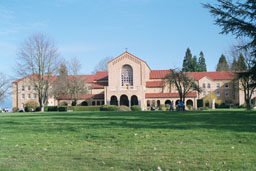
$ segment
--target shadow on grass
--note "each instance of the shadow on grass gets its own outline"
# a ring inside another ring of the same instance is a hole
[[[163,112],[159,111],[149,112],[85,112],[63,113],[44,113],[16,114],[3,117],[0,123],[1,129],[10,129],[14,131],[48,132],[65,131],[78,131],[82,129],[111,128],[109,129],[121,128],[144,129],[178,129],[182,130],[197,129],[209,129],[233,131],[248,132],[256,132],[256,111],[235,111],[227,110],[225,111],[210,111],[176,112]]]

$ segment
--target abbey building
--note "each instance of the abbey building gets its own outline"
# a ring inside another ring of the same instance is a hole
[[[102,72],[98,72],[93,75],[82,75],[79,77],[83,79],[88,88],[88,93],[79,95],[78,105],[89,106],[94,106],[106,104],[113,105],[127,105],[125,106],[139,105],[144,110],[148,110],[152,107],[157,107],[163,104],[167,104],[172,101],[177,104],[179,99],[178,92],[174,86],[171,87],[164,82],[164,77],[171,71],[167,70],[152,70],[145,61],[127,52],[125,52],[108,63],[108,71]],[[243,93],[239,88],[238,82],[234,80],[234,76],[232,72],[226,71],[228,72],[190,72],[196,82],[202,90],[202,93],[194,92],[189,93],[186,98],[185,105],[189,105],[195,108],[201,106],[201,99],[208,94],[214,93],[224,104],[235,105],[240,105],[245,103]],[[17,107],[20,109],[24,108],[24,104],[31,99],[37,100],[37,94],[34,87],[27,80],[27,78],[23,78],[12,83],[12,103],[13,107]],[[71,105],[71,101],[68,95],[62,95],[57,98],[49,97],[48,106],[56,106],[62,104]],[[253,97],[253,103],[255,103],[255,94]]]

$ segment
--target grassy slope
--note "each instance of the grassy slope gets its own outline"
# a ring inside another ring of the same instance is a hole
[[[243,111],[229,111],[205,111],[177,113],[163,112],[101,112],[67,113],[29,113],[7,114],[0,115],[0,169],[59,170],[146,170],[156,170],[159,165],[164,170],[229,170],[256,170],[256,113]]]

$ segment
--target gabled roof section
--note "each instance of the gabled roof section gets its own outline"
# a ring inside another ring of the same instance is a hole
[[[113,62],[114,61],[120,57],[126,54],[127,54],[135,58],[143,63],[145,63],[147,67],[151,70],[147,63],[143,60],[130,53],[126,51],[126,52],[123,53],[117,57],[108,62],[109,63]]]
[[[165,78],[165,77],[169,72],[170,74],[170,70],[151,70],[150,75],[150,79],[161,79]]]
[[[108,72],[106,71],[99,71],[98,73],[97,71],[94,77],[94,81],[107,81],[108,79]]]

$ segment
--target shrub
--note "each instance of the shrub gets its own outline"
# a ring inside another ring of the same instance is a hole
[[[117,111],[118,107],[115,105],[103,105],[102,107],[101,105],[100,111]]]
[[[66,112],[67,110],[67,106],[60,106],[58,109],[58,111],[62,112]]]
[[[2,113],[2,110],[0,110],[0,113]]]
[[[36,112],[40,112],[41,111],[41,107],[37,107],[36,110]]]
[[[12,112],[19,112],[19,108],[17,107],[13,107],[12,110]]]
[[[193,110],[193,106],[191,105],[189,105],[187,106],[188,110]]]
[[[160,104],[159,109],[159,110],[164,111],[166,111],[166,108],[164,104]]]
[[[169,110],[170,108],[170,104],[165,104],[166,110]]]
[[[131,111],[131,109],[127,106],[121,105],[123,106],[119,106],[118,109],[118,111]]]
[[[51,112],[52,111],[58,111],[58,107],[56,106],[48,106],[47,105],[48,109],[47,111]],[[46,110],[45,109],[45,111],[46,111]]]
[[[240,108],[246,108],[246,104],[243,104],[238,107]]]
[[[199,110],[206,110],[210,109],[206,106],[204,107],[200,107]]]
[[[32,112],[37,110],[35,109],[39,106],[37,102],[33,100],[31,100],[25,103],[25,111],[28,112]]]
[[[100,108],[102,107],[98,106],[67,106],[67,110],[80,111],[100,111]]]
[[[141,111],[142,110],[140,106],[136,105],[135,105],[131,107],[131,110],[134,111]]]

